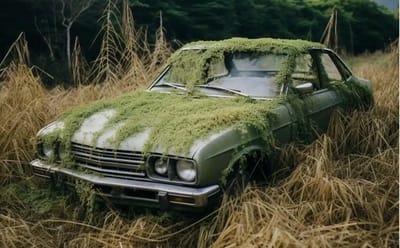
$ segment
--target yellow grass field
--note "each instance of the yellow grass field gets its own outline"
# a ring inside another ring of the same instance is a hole
[[[285,148],[281,159],[282,166],[288,168],[287,175],[276,181],[247,188],[241,196],[233,199],[224,199],[221,207],[206,215],[166,213],[141,209],[114,207],[107,203],[97,204],[95,210],[86,209],[77,196],[66,189],[54,188],[39,180],[32,178],[26,164],[34,158],[36,132],[66,109],[100,99],[104,99],[143,87],[155,76],[158,68],[170,52],[160,31],[154,48],[127,35],[126,50],[118,51],[127,57],[115,65],[104,56],[97,63],[94,76],[84,69],[77,47],[74,59],[74,73],[75,85],[70,88],[57,87],[49,90],[44,87],[39,76],[40,70],[29,64],[26,43],[21,38],[10,51],[14,56],[12,62],[3,66],[0,72],[0,247],[333,247],[399,247],[399,148],[398,47],[390,47],[387,51],[348,58],[355,74],[371,80],[374,84],[375,105],[369,112],[354,112],[347,116],[336,115],[330,125],[329,132],[308,146],[290,146]]]

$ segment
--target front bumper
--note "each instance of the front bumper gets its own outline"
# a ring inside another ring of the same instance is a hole
[[[211,205],[218,197],[220,190],[219,186],[215,185],[199,188],[188,187],[155,182],[123,179],[99,176],[78,171],[66,168],[56,167],[45,163],[44,161],[37,159],[30,163],[34,175],[39,177],[46,178],[53,181],[60,181],[73,184],[76,179],[83,180],[92,183],[98,195],[109,198],[116,202],[128,202],[134,205],[142,205],[156,207],[163,209],[203,209]]]

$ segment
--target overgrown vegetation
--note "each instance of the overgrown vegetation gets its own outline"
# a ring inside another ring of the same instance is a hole
[[[250,187],[239,197],[232,199],[224,199],[222,206],[205,216],[197,217],[172,213],[161,213],[132,208],[127,209],[111,207],[107,201],[97,207],[91,220],[77,201],[77,197],[68,190],[59,192],[31,178],[24,165],[34,158],[36,132],[47,123],[54,119],[64,110],[100,99],[105,99],[132,91],[146,84],[157,68],[159,55],[171,53],[160,49],[147,50],[153,52],[141,57],[132,57],[133,65],[143,65],[145,72],[133,66],[135,73],[127,80],[122,74],[103,84],[78,85],[69,89],[58,87],[49,91],[45,89],[34,67],[26,66],[26,45],[21,41],[17,47],[16,59],[1,72],[0,85],[0,201],[0,246],[9,247],[100,247],[156,247],[218,247],[237,246],[242,247],[270,245],[274,247],[302,246],[317,247],[395,247],[399,245],[399,180],[398,163],[399,147],[398,48],[394,47],[385,52],[365,55],[352,59],[353,71],[360,76],[374,81],[375,106],[367,112],[355,112],[347,116],[336,115],[330,125],[328,133],[306,147],[290,146],[285,149],[280,160],[282,166],[288,168],[287,176],[273,183]],[[158,48],[167,46],[160,40]]]

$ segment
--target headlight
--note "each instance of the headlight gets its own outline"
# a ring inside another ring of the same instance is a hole
[[[55,149],[53,144],[49,144],[43,143],[42,146],[42,154],[48,159],[53,159],[55,156]]]
[[[165,176],[167,174],[168,170],[168,160],[160,158],[157,158],[154,164],[154,169],[157,174]]]
[[[58,154],[57,153],[58,148],[56,148],[58,144],[54,141],[55,142],[48,143],[44,142],[46,136],[51,135],[63,129],[64,127],[64,122],[60,121],[55,121],[46,126],[40,130],[39,131],[37,135],[38,142],[37,149],[38,155],[43,159],[47,159],[52,160],[56,159]]]
[[[58,145],[58,150],[57,148],[58,153],[58,157],[61,161],[69,157],[69,154],[66,149],[64,144],[60,143]]]
[[[194,181],[194,180],[196,177],[196,170],[195,166],[192,162],[184,160],[178,160],[176,164],[176,172],[180,179],[187,181]]]

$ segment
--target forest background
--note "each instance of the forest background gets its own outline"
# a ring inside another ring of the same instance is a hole
[[[155,33],[160,24],[160,16],[162,16],[162,23],[167,39],[173,48],[177,49],[184,43],[195,40],[215,40],[237,36],[253,38],[263,37],[296,38],[319,41],[334,7],[338,8],[338,28],[339,48],[342,53],[359,54],[367,51],[371,52],[385,48],[398,38],[398,8],[392,9],[396,4],[394,0],[382,0],[375,2],[368,0],[211,0],[198,1],[168,0],[129,0],[131,10],[132,10],[136,26],[143,29],[150,44],[155,41]],[[10,46],[22,31],[29,44],[31,62],[51,77],[42,76],[48,87],[62,82],[67,83],[71,82],[70,57],[75,41],[79,41],[84,56],[87,61],[93,61],[99,53],[101,42],[101,32],[102,18],[107,1],[101,0],[1,0],[0,5],[0,58],[5,57]],[[121,1],[116,0],[114,4],[119,5]]]

